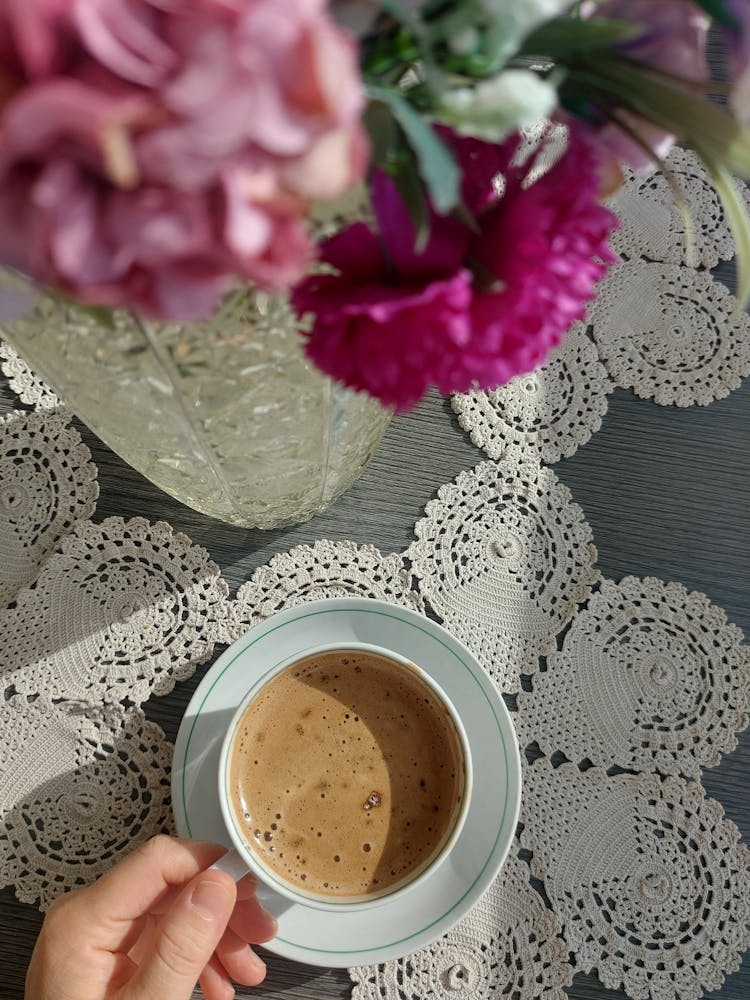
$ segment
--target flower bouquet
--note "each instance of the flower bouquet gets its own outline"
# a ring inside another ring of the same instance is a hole
[[[613,258],[606,239],[617,221],[603,203],[622,181],[621,162],[643,171],[661,167],[673,142],[689,145],[706,165],[734,228],[740,266],[740,299],[750,296],[750,225],[730,177],[750,177],[750,6],[745,0],[333,0],[7,0],[0,11],[0,263],[11,277],[0,288],[0,319],[19,318],[19,282],[29,281],[65,310],[66,342],[95,322],[115,343],[129,322],[169,369],[170,392],[181,391],[175,381],[215,367],[213,341],[251,343],[253,323],[231,324],[239,303],[282,303],[295,311],[306,357],[336,383],[373,396],[391,410],[410,408],[431,385],[446,393],[496,385],[539,365],[585,309]],[[712,79],[705,54],[711,23],[726,55],[731,83]],[[207,332],[197,362],[179,333],[192,325]],[[41,317],[8,328],[21,352]],[[43,374],[55,381],[54,363],[33,357]]]

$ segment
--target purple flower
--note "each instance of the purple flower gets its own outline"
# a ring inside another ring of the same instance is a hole
[[[737,28],[726,32],[730,55],[732,74],[735,80],[735,84],[731,99],[731,106],[738,120],[746,127],[750,127],[750,3],[746,0],[726,0],[725,7],[737,24]]]
[[[685,80],[687,88],[691,82],[703,83],[710,77],[706,57],[706,41],[710,21],[706,14],[689,0],[607,0],[601,4],[586,4],[583,14],[631,22],[641,28],[633,38],[619,44],[617,49],[625,56]],[[642,145],[652,150],[661,158],[666,157],[675,143],[675,136],[628,111],[618,110],[618,115],[630,129],[640,137],[642,146],[614,124],[604,123],[598,130],[597,142],[621,162],[626,162],[636,169],[647,172],[655,168],[654,162]]]

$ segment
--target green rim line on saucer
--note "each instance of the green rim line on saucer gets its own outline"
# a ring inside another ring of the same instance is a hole
[[[343,949],[324,949],[305,945],[278,936],[278,940],[301,950],[315,953],[336,955],[359,954],[391,948],[423,934],[454,911],[472,891],[484,873],[493,856],[505,827],[510,786],[506,781],[503,810],[495,839],[484,863],[472,883],[467,887],[466,891],[449,909],[409,935],[371,948]],[[253,638],[236,653],[212,682],[198,707],[186,740],[182,763],[182,800],[181,805],[188,834],[192,836],[186,805],[185,778],[191,738],[202,709],[216,685],[237,659],[253,646],[269,637],[279,630],[310,617],[340,613],[351,614],[351,610],[344,608],[328,608],[324,610],[312,611],[306,610]],[[508,752],[504,732],[494,706],[469,666],[459,654],[434,633],[401,616],[374,609],[365,609],[357,607],[357,614],[373,615],[392,619],[420,631],[428,637],[438,643],[460,663],[468,675],[481,692],[493,716],[503,749],[505,773],[509,773]],[[261,680],[275,668],[269,668]]]

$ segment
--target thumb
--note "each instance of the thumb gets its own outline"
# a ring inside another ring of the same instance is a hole
[[[235,905],[237,893],[235,882],[224,872],[212,870],[197,875],[181,893],[163,919],[149,953],[128,985],[125,996],[131,1000],[189,1000],[199,977],[210,959],[226,928]]]

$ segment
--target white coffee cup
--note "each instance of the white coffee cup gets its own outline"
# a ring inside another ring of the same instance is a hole
[[[372,907],[386,900],[390,901],[425,880],[449,855],[459,836],[468,812],[472,788],[472,765],[469,744],[463,724],[448,696],[425,670],[393,651],[366,643],[348,641],[339,643],[314,646],[302,650],[276,664],[250,688],[232,717],[223,740],[218,766],[218,791],[222,816],[234,848],[213,866],[227,872],[238,880],[249,872],[264,885],[291,902],[335,912],[360,911],[365,907]],[[344,650],[368,654],[391,661],[417,678],[440,703],[457,736],[463,765],[460,803],[441,845],[422,867],[415,869],[414,876],[394,888],[356,897],[326,896],[304,890],[287,882],[268,866],[238,822],[232,802],[230,783],[230,761],[238,726],[248,707],[275,677],[294,664],[309,657]]]

